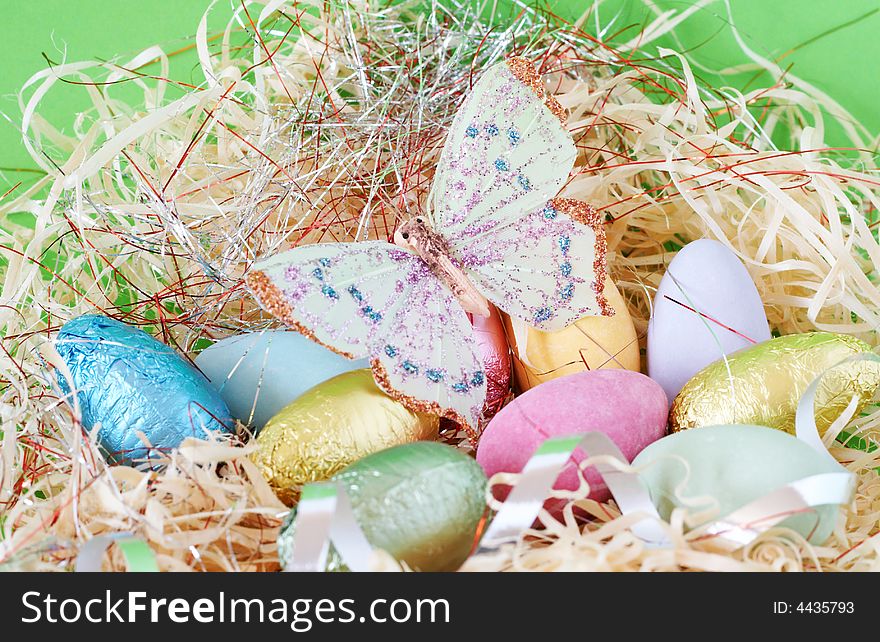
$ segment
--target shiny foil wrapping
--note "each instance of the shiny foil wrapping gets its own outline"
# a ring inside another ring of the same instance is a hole
[[[85,315],[66,322],[57,335],[55,346],[71,372],[81,411],[83,426],[89,431],[100,424],[97,439],[110,462],[129,464],[147,457],[151,454],[135,432],[142,431],[155,449],[166,450],[176,447],[187,437],[205,438],[207,431],[232,432],[235,427],[227,406],[205,376],[171,348],[139,329],[101,315]],[[59,373],[59,382],[65,394],[71,392],[67,382]]]
[[[373,547],[387,552],[413,569],[420,571],[454,571],[463,563],[473,546],[478,525],[484,513],[485,504],[484,497],[487,480],[481,468],[471,457],[452,447],[434,442],[418,442],[384,450],[361,459],[336,475],[349,495],[355,517]],[[290,554],[295,524],[295,508],[282,528],[278,541],[279,555],[284,566]],[[326,571],[348,570],[331,547]]]
[[[267,423],[256,438],[257,449],[252,458],[283,502],[291,504],[297,500],[300,486],[309,482],[325,480],[360,458],[388,447],[420,440],[436,439],[440,420],[435,415],[413,412],[377,388],[370,369],[361,369],[339,375],[314,387],[286,406]]]
[[[852,356],[870,351],[869,345],[851,336],[824,332],[815,332],[779,337],[737,352],[704,368],[689,381],[674,400],[670,413],[670,427],[673,432],[701,426],[729,424],[754,424],[776,428],[793,434],[797,404],[809,384],[825,371]],[[870,401],[880,383],[880,363],[856,361],[830,370],[824,377],[816,394],[816,423],[821,434],[839,416],[855,394],[861,400],[860,409]]]
[[[482,355],[487,387],[483,415],[485,420],[491,419],[503,406],[511,391],[511,365],[510,354],[503,324],[499,311],[495,306],[489,304],[491,316],[487,317],[468,315],[472,323],[477,344]]]
[[[495,306],[489,303],[490,317],[484,317],[468,313],[468,317],[473,326],[474,336],[483,361],[483,367],[486,378],[486,394],[482,414],[482,419],[484,424],[493,418],[505,404],[511,393],[512,376],[510,351],[501,314]],[[444,432],[455,429],[456,423],[449,419],[442,418],[439,429]]]

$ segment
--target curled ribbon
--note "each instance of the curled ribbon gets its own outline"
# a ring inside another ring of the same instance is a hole
[[[797,437],[836,463],[834,459],[828,451],[823,442],[815,422],[815,398],[819,385],[826,374],[832,370],[849,363],[860,362],[880,362],[880,356],[872,353],[864,353],[849,358],[831,367],[816,378],[807,388],[798,403],[795,420],[795,433]],[[849,422],[855,413],[859,400],[858,396],[854,395],[848,406],[827,430],[834,435]]]
[[[291,553],[285,565],[284,571],[315,572],[324,570],[331,543],[346,565],[353,571],[369,571],[373,550],[356,521],[348,495],[341,484],[330,482],[319,482],[305,485],[296,509],[297,513]]]
[[[558,476],[577,448],[600,460],[594,464],[623,515],[637,515],[642,518],[630,528],[649,547],[668,547],[670,543],[661,519],[647,489],[634,470],[617,467],[602,460],[613,459],[628,467],[627,460],[613,442],[603,433],[591,432],[571,437],[552,438],[543,443],[525,465],[516,483],[485,531],[474,555],[486,553],[517,540],[535,521]],[[698,537],[716,537],[735,548],[749,544],[766,531],[794,514],[825,505],[845,505],[852,499],[856,478],[836,462],[823,443],[815,422],[814,406],[816,393],[823,377],[832,369],[853,361],[880,361],[880,355],[864,354],[846,360],[824,372],[809,385],[799,402],[796,414],[796,436],[839,466],[840,472],[813,475],[787,484],[714,521],[693,530]],[[323,570],[331,541],[350,570],[368,570],[373,550],[356,521],[345,489],[337,483],[326,482],[306,485],[297,512],[293,549],[287,570]],[[855,396],[848,407],[834,423],[830,430],[840,429],[850,421],[858,404]]]
[[[733,544],[735,548],[749,544],[763,532],[795,514],[823,505],[847,503],[854,492],[854,475],[844,470],[839,472],[814,475],[792,482],[751,502],[722,518],[694,530],[709,536],[716,536]]]
[[[477,553],[483,553],[515,540],[534,523],[559,474],[577,448],[581,448],[592,456],[606,455],[622,462],[627,461],[615,444],[604,433],[592,432],[584,435],[549,439],[542,443],[534,454],[527,462],[518,481],[483,535]],[[640,514],[645,517],[631,527],[633,532],[651,546],[660,547],[669,543],[660,524],[660,517],[647,491],[635,473],[618,469],[607,463],[597,462],[595,465],[623,514]]]
[[[124,558],[129,572],[158,572],[158,567],[155,556],[151,548],[142,540],[129,533],[123,532],[97,536],[86,542],[81,548],[77,558],[75,568],[75,572],[100,572],[103,556],[112,543],[116,543]]]

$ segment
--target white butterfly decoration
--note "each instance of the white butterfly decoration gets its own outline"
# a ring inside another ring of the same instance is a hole
[[[555,198],[573,167],[577,151],[562,122],[562,107],[547,94],[533,65],[520,57],[487,69],[453,120],[435,175],[427,214],[406,221],[394,234],[395,244],[379,241],[316,244],[298,247],[255,264],[246,281],[263,308],[319,343],[351,359],[369,357],[376,382],[388,394],[415,410],[435,413],[461,423],[473,438],[479,425],[487,388],[483,365],[466,312],[489,315],[488,300],[507,313],[541,330],[560,330],[586,315],[613,314],[602,293],[605,277],[605,240],[603,223],[592,207],[579,201]]]

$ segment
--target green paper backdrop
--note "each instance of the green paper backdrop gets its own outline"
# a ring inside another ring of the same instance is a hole
[[[19,114],[15,93],[32,74],[47,66],[43,54],[53,61],[84,59],[131,55],[150,45],[160,42],[168,51],[188,46],[209,0],[18,0],[7,7],[0,29],[0,111],[5,117],[0,119],[0,194],[17,181],[35,176],[18,170],[34,166],[21,144],[16,124]],[[748,46],[829,94],[875,134],[880,130],[880,74],[877,63],[880,53],[880,0],[730,0],[732,18]],[[717,70],[747,62],[734,39],[723,0],[718,0],[690,17],[677,31],[678,45],[668,36],[659,41],[663,46],[683,47],[698,64]],[[606,0],[598,6],[600,23],[634,36],[649,13],[639,0]],[[81,87],[66,86],[52,91],[41,112],[55,126],[69,132],[74,114],[88,105]],[[547,5],[558,14],[574,19],[592,5],[591,0],[556,0]],[[197,79],[192,52],[173,57],[171,76],[183,80]],[[723,82],[743,89],[768,80],[745,72]],[[684,10],[694,4],[688,1],[654,0],[659,10]],[[221,0],[210,25],[221,26],[227,3]],[[840,132],[831,129],[829,144],[844,144]],[[720,81],[707,72],[698,72],[716,85]]]

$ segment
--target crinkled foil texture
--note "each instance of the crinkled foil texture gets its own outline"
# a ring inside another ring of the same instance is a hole
[[[503,406],[510,394],[511,382],[511,360],[503,323],[498,309],[490,304],[490,316],[485,318],[468,314],[473,325],[475,338],[482,357],[487,387],[483,415],[483,419],[488,422]]]
[[[207,431],[231,432],[236,428],[225,403],[204,375],[171,348],[141,330],[102,315],[84,315],[65,323],[56,337],[56,349],[69,368],[77,391],[83,426],[88,430],[100,426],[97,435],[99,443],[111,462],[130,463],[142,460],[151,454],[136,433],[142,432],[153,447],[165,450],[177,447],[187,437],[205,438]],[[63,393],[70,394],[70,388],[64,377],[58,376]]]
[[[469,456],[449,446],[434,442],[418,442],[385,450],[357,461],[334,477],[348,492],[355,517],[373,547],[385,551],[414,570],[425,571],[455,571],[470,553],[485,506],[484,499],[487,480],[480,466]],[[292,554],[295,508],[283,526],[278,541],[279,558],[284,565]],[[326,571],[343,571],[347,569],[339,556],[331,547]]]
[[[296,501],[301,486],[306,483],[325,480],[362,457],[386,448],[415,441],[436,439],[439,427],[439,418],[434,415],[412,411],[382,392],[376,385],[369,369],[361,369],[339,375],[310,389],[275,415],[260,432],[256,440],[258,450],[251,456],[281,500],[290,505]]]
[[[808,386],[820,375],[826,372],[816,394],[816,422],[821,434],[845,409],[855,394],[860,400],[859,411],[871,400],[880,382],[880,364],[873,362],[854,362],[828,370],[852,356],[870,351],[869,345],[851,336],[824,332],[815,332],[779,337],[737,352],[703,369],[686,384],[674,401],[670,413],[670,426],[673,432],[707,425],[738,424],[757,424],[779,429],[794,434],[795,416],[798,402]]]

